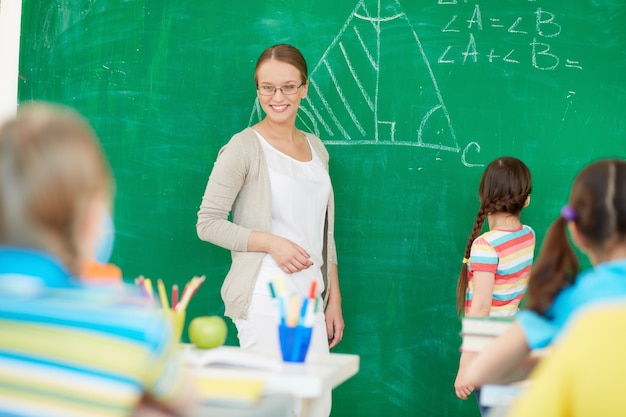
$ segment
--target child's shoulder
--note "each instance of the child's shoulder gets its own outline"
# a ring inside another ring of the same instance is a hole
[[[518,228],[513,230],[497,229],[490,230],[483,233],[475,239],[475,242],[479,241],[488,242],[489,244],[493,244],[505,240],[509,240],[518,238],[523,237],[529,235],[535,236],[534,230],[530,226],[522,225]]]

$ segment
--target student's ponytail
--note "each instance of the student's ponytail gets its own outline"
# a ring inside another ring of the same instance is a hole
[[[583,169],[577,176],[570,192],[569,205],[563,208],[560,218],[553,223],[545,237],[539,257],[532,269],[528,287],[528,308],[540,314],[544,314],[559,291],[574,281],[579,271],[579,261],[567,237],[566,228],[568,221],[574,224],[578,233],[584,240],[587,250],[602,256],[611,251],[616,244],[626,241],[626,167],[626,161],[617,159],[605,159],[592,164]]]
[[[579,270],[579,262],[575,252],[569,243],[566,229],[567,221],[560,216],[550,227],[544,239],[540,253],[531,271],[527,289],[528,302],[527,308],[541,314],[546,311],[559,291],[573,281]]]

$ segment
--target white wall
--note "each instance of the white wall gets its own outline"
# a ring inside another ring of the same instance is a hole
[[[15,114],[17,106],[17,96],[18,82],[19,60],[20,29],[22,0],[0,0],[0,123]]]

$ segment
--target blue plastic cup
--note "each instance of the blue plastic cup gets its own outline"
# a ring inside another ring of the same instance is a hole
[[[282,356],[284,361],[289,362],[304,362],[307,355],[310,343],[312,331],[311,327],[298,326],[292,327],[282,324],[279,327],[279,337]]]

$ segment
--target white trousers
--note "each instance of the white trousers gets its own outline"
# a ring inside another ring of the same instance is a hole
[[[238,319],[233,321],[237,329],[239,342],[241,349],[249,349],[262,350],[280,354],[280,346],[278,332],[278,313],[273,300],[270,296],[255,293],[252,297],[246,320]],[[317,311],[315,318],[309,351],[318,354],[329,354],[328,342],[326,329],[325,318],[323,311]],[[332,403],[331,392],[325,394],[327,406],[323,416],[329,417]],[[294,416],[299,416],[301,412],[301,401],[295,401]]]

